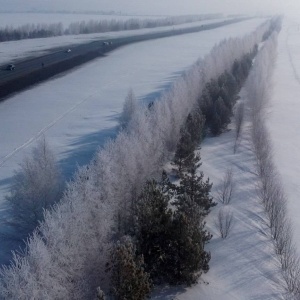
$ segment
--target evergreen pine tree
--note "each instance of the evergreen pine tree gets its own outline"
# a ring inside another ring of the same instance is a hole
[[[222,133],[222,131],[230,121],[230,119],[231,111],[226,107],[222,98],[220,96],[215,103],[214,106],[214,113],[213,120],[210,127],[211,131],[212,134],[215,135]]]
[[[159,281],[167,277],[169,265],[167,263],[171,244],[170,240],[173,238],[171,234],[172,218],[172,210],[168,207],[172,194],[172,187],[165,172],[163,172],[162,179],[159,183],[154,180],[146,182],[144,189],[138,200],[137,211],[137,222],[135,230],[135,236],[137,240],[139,253],[143,254],[145,262],[145,268],[151,275],[154,280]]]
[[[202,271],[206,272],[209,268],[208,263],[210,259],[210,254],[204,250],[204,245],[213,237],[204,228],[204,224],[203,218],[210,212],[210,208],[214,206],[215,204],[209,194],[212,186],[208,181],[203,182],[203,173],[201,172],[199,176],[196,173],[201,164],[199,155],[195,155],[194,158],[186,172],[181,174],[180,184],[176,189],[176,195],[173,203],[176,208],[173,217],[173,235],[174,237],[172,249],[173,253],[172,258],[172,263],[175,267],[172,276],[174,283],[185,283],[189,285],[196,282]]]
[[[218,83],[218,80],[212,79],[206,86],[207,90],[208,88],[208,93],[209,93],[213,103],[218,99],[220,91],[220,87]]]
[[[193,154],[195,147],[194,143],[193,143],[191,135],[186,128],[182,128],[181,131],[181,136],[176,149],[174,160],[174,164],[175,164],[177,168],[176,170],[179,174],[183,172],[185,168],[188,163],[188,161]]]
[[[197,170],[201,165],[200,160],[201,160],[199,155],[194,155],[194,158],[186,172],[182,174],[180,180],[180,184],[176,188],[177,195],[176,200],[174,203],[179,210],[185,205],[181,202],[186,200],[186,196],[190,197],[191,201],[199,206],[200,210],[200,214],[202,218],[206,216],[210,211],[211,208],[217,204],[213,202],[213,198],[210,195],[212,185],[209,180],[203,181],[204,174],[201,172],[197,176]]]
[[[231,72],[235,79],[238,84],[239,88],[240,86],[240,63],[237,61],[239,60],[235,60],[233,64]]]
[[[228,94],[231,99],[234,99],[234,103],[235,101],[236,95],[238,91],[238,86],[237,82],[235,78],[231,73],[225,72],[225,76],[226,80],[225,79]]]
[[[231,115],[232,109],[234,102],[234,98],[233,98],[229,96],[229,92],[227,91],[227,87],[225,84],[220,90],[220,98],[222,98],[224,104],[228,110],[229,111],[229,115]]]
[[[218,111],[215,111],[214,116],[209,127],[210,127],[210,132],[215,136],[219,135],[222,131],[222,124],[221,119],[218,113],[216,112]]]
[[[181,200],[177,202],[177,209],[174,213],[173,220],[173,228],[172,253],[171,259],[169,263],[173,266],[172,273],[170,273],[169,278],[170,283],[177,284],[185,284],[189,285],[196,283],[202,272],[207,272],[209,268],[210,253],[204,250],[204,245],[211,239],[211,235],[204,229],[204,223],[200,221],[201,219],[200,207],[186,194],[180,196]]]
[[[213,102],[209,92],[208,87],[204,88],[202,95],[199,100],[199,107],[203,114],[205,119],[205,124],[207,128],[210,124],[212,120],[213,116]]]
[[[200,109],[198,108],[188,115],[186,123],[186,129],[190,135],[191,136],[191,140],[195,148],[201,143],[203,135],[204,128],[205,118]]]
[[[208,271],[208,263],[210,259],[210,254],[204,250],[204,245],[210,240],[211,236],[204,228],[203,218],[208,212],[203,201],[192,192],[190,188],[186,193],[181,185],[180,193],[175,196],[174,206],[175,210],[168,209],[175,187],[169,181],[166,173],[163,173],[162,179],[159,183],[153,180],[147,182],[142,194],[139,198],[137,215],[138,224],[135,236],[136,238],[139,252],[144,256],[146,271],[150,273],[152,279],[156,282],[160,283],[164,281],[173,284],[194,284],[202,273]],[[203,184],[203,199],[210,190],[211,185],[207,182]],[[203,208],[197,203],[202,203],[204,208]]]
[[[120,300],[140,300],[145,299],[151,290],[151,282],[149,276],[149,274],[145,272],[143,267],[144,263],[142,255],[141,257],[136,255],[135,247],[131,239],[127,236],[125,236],[114,246],[111,252],[110,262],[107,266],[107,271],[111,271],[111,292],[115,299]]]
[[[251,53],[244,55],[241,61],[241,68],[243,76],[243,82],[245,82],[246,78],[247,78],[252,65],[252,57]]]
[[[231,104],[227,104],[230,106],[228,108],[225,103],[223,98],[220,96],[216,102],[216,109],[219,114],[220,115],[223,127],[226,127],[230,122],[230,118],[232,114],[232,110],[231,112],[232,106],[229,105]],[[230,101],[229,99],[228,101]]]

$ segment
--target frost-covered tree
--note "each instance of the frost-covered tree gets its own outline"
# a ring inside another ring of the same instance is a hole
[[[213,111],[212,109],[213,105],[213,101],[207,87],[205,87],[199,100],[199,106],[205,118],[205,123],[206,127],[210,124],[213,117]]]
[[[137,109],[138,103],[137,105],[137,100],[132,89],[130,89],[124,103],[122,112],[119,119],[120,126],[123,128],[126,128],[131,119],[132,119],[133,115]]]
[[[213,78],[217,78],[226,70],[230,70],[235,58],[239,59],[253,48],[253,44],[260,42],[264,31],[269,27],[267,21],[254,32],[242,38],[228,39],[215,46],[212,50],[203,60],[196,62],[194,66],[154,103],[151,109],[146,108],[134,116],[134,122],[114,140],[98,152],[89,166],[81,170],[75,177],[73,182],[69,184],[63,198],[52,210],[46,211],[45,220],[39,228],[39,234],[35,233],[33,237],[27,242],[25,256],[16,255],[14,261],[11,266],[0,271],[0,297],[10,300],[27,298],[46,299],[93,299],[98,286],[105,288],[104,266],[107,261],[109,244],[115,236],[116,222],[116,217],[121,210],[127,216],[131,211],[131,202],[135,200],[145,182],[160,170],[161,166],[166,163],[175,150],[180,134],[180,129],[184,126],[187,116],[194,108],[206,83]],[[176,228],[185,228],[180,225]]]
[[[234,118],[236,129],[235,137],[234,152],[235,153],[237,149],[238,143],[239,138],[242,130],[244,119],[244,104],[243,102],[239,102],[236,106],[235,109]]]
[[[270,81],[272,77],[276,53],[277,35],[276,33],[270,36],[260,51],[254,63],[252,71],[246,83],[246,87],[248,102],[251,109],[252,135],[253,150],[257,160],[256,171],[259,180],[258,191],[258,195],[261,201],[264,206],[267,217],[266,223],[270,230],[269,232],[274,244],[274,251],[278,256],[281,266],[281,272],[287,299],[299,299],[300,291],[300,259],[293,242],[293,231],[291,222],[287,215],[287,199],[278,174],[273,162],[272,149],[271,143],[268,131],[264,123],[266,108],[270,95]]]
[[[45,139],[41,139],[33,150],[30,157],[25,158],[23,162],[20,165],[20,169],[16,171],[10,189],[10,193],[6,198],[9,209],[9,218],[7,222],[15,231],[16,236],[12,237],[15,238],[19,237],[21,240],[25,238],[27,234],[31,233],[43,219],[44,210],[49,208],[62,197],[63,183],[61,173],[56,161],[53,153]]]

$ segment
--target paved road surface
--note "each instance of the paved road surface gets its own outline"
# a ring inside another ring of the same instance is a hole
[[[125,45],[142,41],[196,32],[206,30],[210,30],[219,27],[247,20],[249,18],[239,18],[236,19],[218,22],[211,24],[203,25],[195,27],[182,29],[176,29],[164,32],[152,33],[126,37],[95,41],[84,44],[70,46],[71,52],[67,52],[68,47],[52,49],[49,54],[34,58],[18,60],[15,64],[15,70],[10,71],[6,69],[6,65],[0,67],[0,98],[3,98],[11,94],[24,89],[30,86],[47,79],[59,73],[63,72],[93,59],[104,55],[108,52]]]

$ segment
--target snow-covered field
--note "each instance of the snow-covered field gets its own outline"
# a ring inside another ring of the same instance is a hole
[[[219,19],[215,20],[211,20],[189,23],[180,25],[161,27],[146,29],[133,30],[113,32],[101,33],[74,35],[69,35],[53,37],[21,40],[17,41],[0,42],[0,64],[1,64],[27,57],[32,57],[47,54],[50,49],[61,47],[69,48],[73,45],[85,43],[96,40],[115,38],[136,35],[140,35],[148,33],[169,31],[173,29],[186,28],[192,27],[223,21],[227,19]]]
[[[225,208],[233,214],[233,224],[227,239],[221,238],[217,223],[219,210],[225,206],[220,203],[212,210],[207,219],[207,226],[213,237],[207,246],[212,255],[209,272],[203,275],[198,284],[186,289],[166,289],[164,293],[153,296],[153,299],[160,300],[166,299],[189,300],[199,299],[210,300],[241,300],[248,299],[271,300],[280,299],[283,291],[280,285],[280,270],[278,261],[274,256],[273,245],[265,231],[266,227],[264,223],[266,219],[263,207],[256,196],[257,177],[253,174],[255,162],[255,158],[251,148],[251,138],[250,134],[251,122],[246,114],[240,143],[234,155],[235,129],[233,123],[228,127],[229,131],[217,137],[206,138],[201,145],[200,153],[202,160],[202,164],[200,168],[213,184],[212,193],[217,200],[224,175],[228,170],[232,171],[235,188],[231,202]],[[242,89],[241,96],[241,101],[246,101],[246,95]]]
[[[298,299],[296,295],[285,298],[284,282],[281,273],[281,268],[278,258],[275,254],[274,244],[270,237],[270,229],[267,224],[269,222],[258,194],[259,184],[256,168],[257,161],[253,149],[252,137],[253,127],[248,94],[243,89],[240,94],[241,100],[246,104],[245,121],[237,150],[234,154],[235,132],[235,125],[230,123],[229,130],[218,137],[207,137],[201,145],[202,166],[201,168],[214,184],[212,192],[216,199],[218,199],[218,192],[221,187],[224,176],[229,169],[232,173],[235,185],[232,202],[225,207],[220,203],[212,211],[207,220],[207,225],[213,237],[207,248],[211,250],[212,256],[209,274],[202,276],[203,282],[185,290],[181,289],[165,289],[163,293],[154,294],[153,299],[221,299]],[[226,240],[221,239],[218,222],[218,211],[225,208],[233,215],[233,225]],[[269,128],[272,133],[272,138],[276,132],[278,126],[273,122]],[[262,68],[268,69],[268,64],[266,56],[260,56],[264,58]],[[289,122],[289,117],[285,117],[280,120],[284,123]],[[281,106],[278,110],[282,112],[285,108]],[[292,171],[297,179],[298,172]],[[264,95],[260,94],[263,98],[258,100],[264,101]],[[276,142],[273,147],[276,153]],[[209,285],[205,285],[205,281],[209,281]],[[271,100],[270,104],[277,105]],[[257,93],[253,89],[249,92]],[[298,262],[292,261],[295,266]],[[269,57],[273,57],[269,51]],[[266,86],[270,89],[268,82]],[[278,125],[278,118],[276,120]]]
[[[300,170],[300,137],[299,133],[300,129],[300,54],[300,24],[292,21],[286,20],[279,37],[278,52],[278,56],[276,64],[271,100],[269,104],[269,112],[267,120],[268,128],[270,132],[274,150],[274,162],[282,178],[282,180],[288,200],[289,215],[290,215],[294,224],[294,229],[295,241],[300,254],[300,186],[299,182]]]
[[[241,36],[254,30],[264,20],[256,19],[219,28],[214,30],[140,43],[117,50],[104,59],[98,59],[72,72],[59,77],[14,96],[4,102],[0,103],[0,128],[5,129],[0,131],[1,146],[0,151],[0,195],[2,203],[15,168],[18,168],[18,164],[28,152],[38,138],[44,135],[52,146],[67,176],[72,175],[77,163],[81,165],[89,161],[93,152],[101,145],[107,137],[114,134],[118,115],[121,111],[123,102],[129,88],[133,89],[139,99],[149,101],[153,99],[170,84],[197,59],[209,52],[214,45],[225,37]]]
[[[12,97],[4,102],[0,103],[0,136],[1,143],[0,154],[0,197],[2,202],[14,170],[25,155],[29,153],[38,138],[45,136],[60,162],[66,176],[71,176],[77,164],[81,165],[88,162],[95,150],[116,133],[117,118],[128,90],[131,86],[140,101],[151,101],[171,84],[198,58],[204,56],[214,45],[225,37],[242,36],[254,30],[263,20],[256,19],[208,31],[135,44],[116,50],[103,59],[99,59],[79,68]],[[236,154],[233,153],[235,128],[231,125],[229,131],[216,138],[208,138],[203,142],[201,151],[202,169],[214,184],[213,191],[215,196],[225,171],[232,168],[237,185],[236,193],[229,207],[233,213],[234,221],[230,236],[225,240],[221,239],[216,224],[217,215],[221,205],[217,206],[208,217],[207,226],[214,236],[207,247],[212,253],[209,272],[201,278],[209,283],[202,282],[188,289],[167,290],[159,295],[154,295],[152,299],[202,299],[207,300],[280,299],[279,274],[279,263],[273,255],[273,246],[268,236],[264,234],[264,217],[263,208],[255,195],[256,179],[252,172],[255,161],[251,148],[248,128],[250,124],[246,121],[239,147]],[[275,141],[282,142],[283,127],[288,126],[289,133],[283,146],[284,150],[295,139],[294,151],[284,157],[295,164],[297,155],[297,109],[290,107],[290,114],[284,117],[281,106],[282,97],[276,102],[273,95],[269,122],[274,142],[275,155],[282,165],[276,164],[288,174],[284,183],[295,184],[290,190],[296,192],[298,169],[292,169],[280,154],[280,144]],[[289,57],[284,50],[285,34],[281,33],[279,58],[275,78],[279,80],[279,67],[287,66]],[[296,96],[297,79],[293,79],[292,69],[286,70],[286,82],[293,84]],[[290,124],[284,124],[282,120],[289,120]],[[292,209],[296,209],[296,196]],[[291,93],[289,100],[296,101]],[[278,109],[280,122],[275,114]],[[282,96],[286,87],[281,92]]]

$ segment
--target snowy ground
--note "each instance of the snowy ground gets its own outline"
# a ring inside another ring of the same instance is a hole
[[[206,249],[211,251],[210,271],[203,275],[197,285],[184,289],[165,288],[163,293],[160,289],[158,294],[154,293],[152,299],[159,300],[192,300],[196,299],[211,300],[238,300],[251,299],[262,300],[281,299],[283,291],[281,286],[280,267],[278,261],[274,256],[273,244],[268,235],[268,230],[264,222],[266,218],[261,204],[256,195],[257,176],[253,174],[256,160],[251,149],[250,121],[246,110],[245,122],[237,151],[234,155],[235,132],[234,125],[230,124],[229,131],[217,137],[208,137],[202,142],[200,153],[203,164],[200,168],[213,184],[212,193],[218,204],[207,217],[207,226],[213,237]],[[227,170],[232,170],[235,189],[230,204],[225,206],[217,201],[223,178]],[[227,239],[222,239],[218,228],[218,213],[223,207],[233,214],[233,224]],[[241,95],[241,101],[245,101],[243,89]]]
[[[67,176],[72,174],[77,164],[81,165],[87,163],[98,146],[103,144],[104,140],[115,133],[118,115],[121,111],[123,102],[129,88],[132,87],[137,96],[141,100],[153,100],[161,91],[165,89],[186,69],[199,57],[209,52],[213,45],[225,37],[236,36],[241,36],[255,29],[263,20],[259,19],[239,23],[208,31],[135,44],[115,51],[105,58],[96,60],[71,72],[12,97],[0,104],[0,128],[5,129],[0,131],[1,146],[0,151],[0,203],[2,202],[10,182],[13,171],[37,139],[44,134],[52,146]]]
[[[300,186],[299,182],[300,172],[300,166],[299,162],[300,158],[300,95],[300,24],[292,21],[286,20],[279,37],[278,52],[278,56],[275,70],[272,96],[269,105],[269,112],[267,120],[267,124],[270,132],[274,150],[274,162],[282,178],[282,180],[288,200],[289,215],[290,215],[294,224],[294,233],[299,253],[300,255]]]
[[[13,61],[26,57],[32,57],[47,54],[50,49],[61,47],[70,48],[72,45],[86,43],[91,41],[136,35],[140,35],[148,33],[169,31],[173,29],[196,27],[201,25],[224,21],[228,19],[222,18],[224,19],[211,20],[189,23],[180,25],[160,27],[147,29],[131,30],[114,32],[74,35],[69,35],[53,37],[21,40],[17,41],[0,42],[0,64],[4,64]]]
[[[70,177],[76,166],[76,162],[80,165],[88,162],[96,148],[102,145],[107,138],[115,134],[116,121],[128,89],[132,87],[140,101],[150,101],[166,88],[199,57],[205,55],[215,44],[225,37],[241,36],[255,29],[262,20],[253,20],[210,31],[140,43],[116,50],[104,59],[99,59],[68,73],[14,96],[0,104],[0,128],[5,129],[0,131],[1,146],[0,151],[0,196],[3,200],[14,170],[25,155],[29,153],[36,140],[44,135],[54,150],[66,175]],[[202,145],[201,154],[203,164],[202,169],[214,184],[213,193],[216,195],[225,171],[232,167],[237,185],[236,193],[229,207],[234,217],[234,225],[229,236],[226,240],[221,239],[215,223],[221,204],[214,208],[207,221],[208,228],[214,236],[207,248],[212,254],[209,273],[201,277],[210,284],[202,282],[188,289],[167,290],[152,299],[209,300],[238,300],[249,299],[262,300],[281,299],[278,284],[278,261],[272,256],[273,247],[263,222],[264,217],[263,210],[255,195],[255,178],[251,171],[255,162],[251,150],[248,129],[249,123],[246,124],[237,153],[233,155],[234,137],[233,129],[216,138],[207,138]]]

